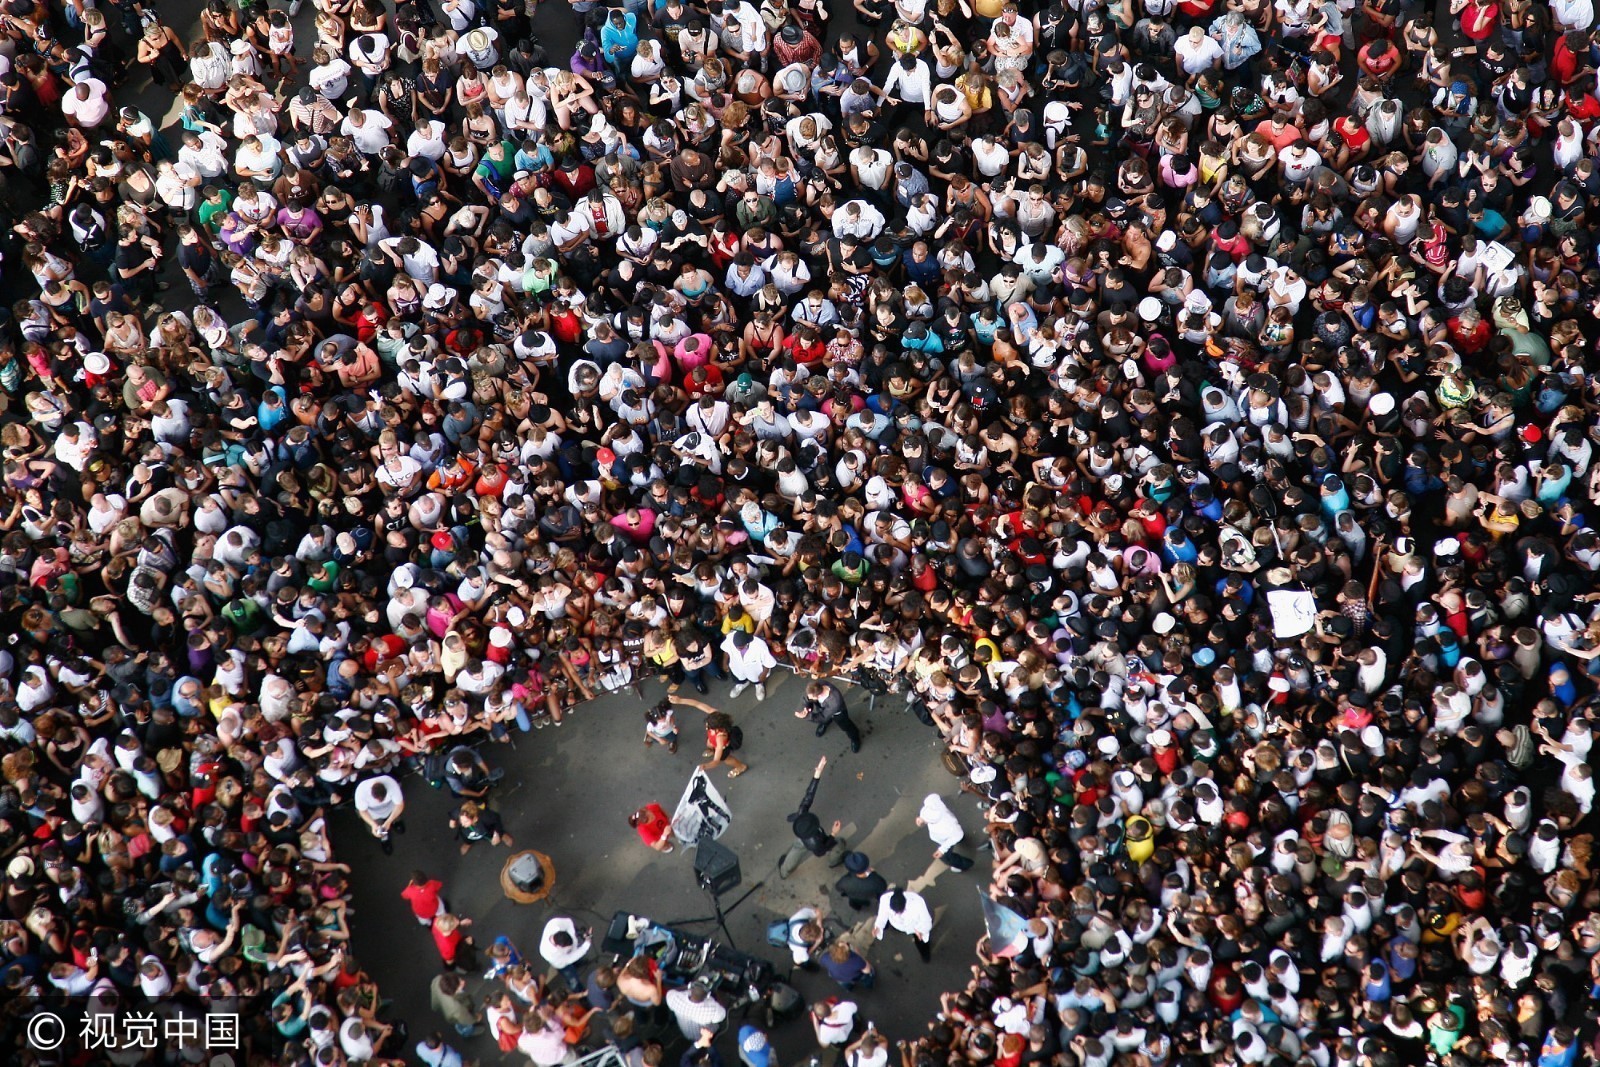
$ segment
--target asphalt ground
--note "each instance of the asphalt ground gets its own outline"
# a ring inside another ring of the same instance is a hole
[[[861,753],[853,753],[837,728],[817,739],[814,726],[792,716],[803,697],[803,680],[777,670],[761,704],[751,688],[732,701],[723,682],[706,699],[741,725],[749,772],[733,782],[714,769],[711,778],[732,809],[732,821],[722,840],[740,859],[744,884],[723,903],[757,887],[726,919],[734,947],[768,959],[810,1001],[840,992],[824,974],[792,970],[787,951],[767,946],[766,926],[806,905],[820,907],[880,971],[876,987],[849,995],[887,1037],[919,1034],[937,1010],[940,992],[964,987],[982,925],[976,893],[990,865],[988,853],[974,853],[983,829],[975,798],[962,794],[940,763],[938,736],[887,696],[869,713],[864,689],[847,689],[852,716],[865,735]],[[525,906],[505,898],[499,872],[513,849],[478,845],[462,857],[446,822],[457,801],[416,774],[404,777],[406,830],[387,857],[351,810],[331,818],[336,857],[353,867],[352,950],[416,1036],[443,1024],[429,1006],[428,983],[440,966],[429,933],[417,925],[400,891],[415,868],[441,880],[451,909],[472,919],[479,950],[504,933],[526,957],[536,960],[539,935],[549,918],[564,914],[595,930],[596,947],[614,911],[624,910],[664,922],[712,915],[711,899],[696,885],[690,848],[663,855],[644,847],[626,819],[639,805],[656,800],[671,814],[699,761],[703,732],[701,712],[679,709],[680,747],[676,755],[643,743],[643,714],[664,690],[652,680],[641,698],[630,692],[603,696],[570,714],[564,724],[515,735],[515,743],[480,747],[490,764],[507,772],[491,798],[519,849],[536,849],[550,856],[557,876],[549,899]],[[830,757],[813,808],[826,825],[839,818],[850,847],[866,852],[888,880],[923,892],[936,917],[932,961],[925,965],[900,934],[874,944],[870,915],[852,912],[831,888],[843,871],[811,857],[787,880],[779,879],[776,864],[793,840],[786,817],[800,801],[819,756]],[[970,834],[962,850],[980,857],[972,871],[958,874],[932,858],[933,845],[913,820],[928,792],[942,794]],[[774,1046],[784,1064],[800,1061],[817,1049],[804,1016],[774,1029]],[[499,1053],[486,1036],[456,1046],[493,1063]],[[699,923],[692,932],[724,939],[713,923]],[[498,986],[474,975],[469,986],[476,993]],[[736,1062],[731,1037],[721,1047],[729,1062]]]

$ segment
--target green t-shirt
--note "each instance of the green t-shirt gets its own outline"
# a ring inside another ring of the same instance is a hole
[[[208,200],[202,201],[197,210],[197,214],[200,224],[208,230],[214,232],[220,228],[220,216],[225,215],[231,207],[234,198],[231,191],[225,189],[220,191],[219,197],[215,202]]]

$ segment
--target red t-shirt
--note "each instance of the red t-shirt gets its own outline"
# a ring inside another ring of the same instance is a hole
[[[418,919],[432,921],[440,909],[440,892],[444,886],[437,880],[431,880],[422,885],[408,885],[401,894],[410,904],[414,913]]]
[[[660,805],[653,802],[642,808],[645,816],[635,828],[644,843],[653,847],[671,832],[671,821]]]
[[[461,945],[467,936],[464,928],[459,926],[447,933],[442,931],[436,920],[431,929],[432,935],[443,962],[447,965],[453,964],[459,951]]]

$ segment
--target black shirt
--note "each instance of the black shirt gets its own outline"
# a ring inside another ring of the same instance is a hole
[[[875,905],[888,890],[887,880],[875,871],[869,871],[861,875],[847,873],[836,882],[835,888],[848,902],[865,906]]]

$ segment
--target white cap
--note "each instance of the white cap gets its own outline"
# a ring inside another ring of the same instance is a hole
[[[1151,732],[1148,738],[1152,746],[1165,748],[1173,746],[1174,740],[1170,731],[1166,729],[1158,729]]]
[[[1161,301],[1153,296],[1147,296],[1141,300],[1137,306],[1137,310],[1140,317],[1147,322],[1155,322],[1161,315]]]
[[[1369,398],[1367,406],[1368,412],[1373,415],[1383,416],[1392,412],[1395,407],[1395,398],[1387,392],[1379,392]]]
[[[1152,628],[1155,633],[1163,635],[1172,631],[1177,623],[1175,619],[1169,612],[1160,612],[1155,617],[1152,624]]]
[[[1291,687],[1287,679],[1277,675],[1270,677],[1267,684],[1269,689],[1276,693],[1285,693],[1289,692]]]

